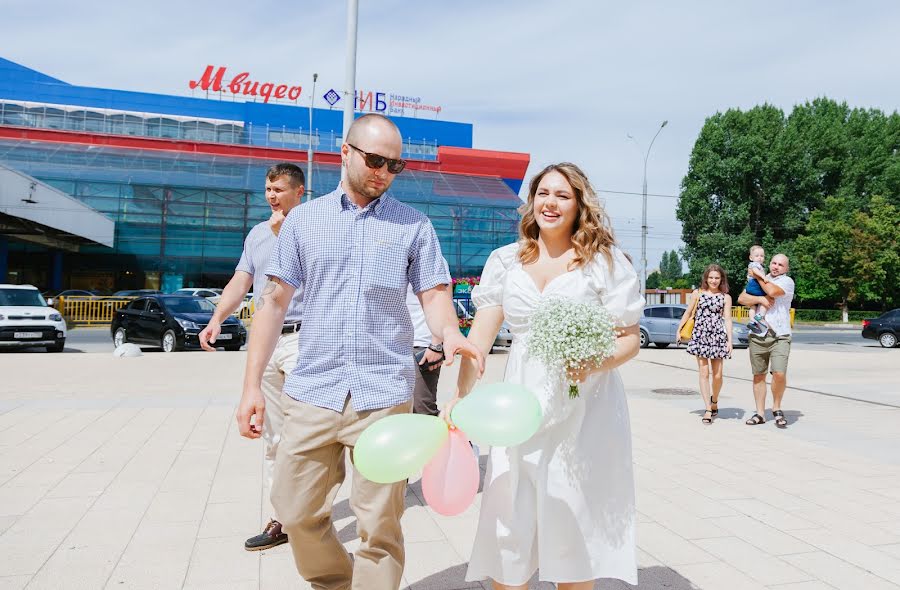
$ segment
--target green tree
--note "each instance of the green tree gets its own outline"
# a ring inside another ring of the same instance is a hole
[[[805,299],[829,300],[839,302],[846,323],[850,303],[880,302],[884,307],[896,300],[895,290],[900,276],[900,230],[898,226],[898,210],[883,197],[871,197],[869,211],[857,209],[851,199],[844,197],[828,197],[821,208],[812,212],[804,235],[797,238],[793,265],[798,297]]]
[[[888,205],[900,209],[900,114],[887,115],[876,109],[852,109],[845,104],[822,97],[795,107],[787,117],[777,108],[767,104],[744,111],[734,109],[713,115],[706,121],[696,141],[682,185],[677,214],[682,226],[683,252],[692,276],[698,276],[706,265],[715,261],[727,270],[732,287],[739,290],[745,283],[748,250],[753,243],[765,246],[768,257],[777,252],[792,253],[795,239],[808,233],[812,214],[823,206],[827,197],[841,197],[846,214],[865,210],[875,219],[881,219]],[[865,292],[864,300],[887,296],[890,286],[884,285],[879,292]],[[819,293],[822,299],[838,300],[839,295],[810,289],[806,294]],[[876,204],[876,195],[887,195]]]
[[[659,271],[654,271],[648,275],[646,283],[646,289],[656,289],[660,288],[661,284],[661,275]]]
[[[734,109],[709,117],[701,130],[691,155],[688,172],[683,181],[676,215],[682,223],[682,238],[686,245],[683,251],[688,263],[691,277],[698,277],[709,263],[717,263],[723,266],[737,286],[743,285],[749,247],[755,243],[771,244],[792,240],[796,234],[786,235],[781,231],[785,224],[785,217],[791,215],[791,205],[786,202],[782,169],[785,164],[775,155],[786,121],[781,110],[771,105],[763,105],[744,112]]]
[[[664,279],[673,280],[681,278],[683,274],[682,265],[681,261],[678,255],[677,251],[673,250],[668,253],[664,252],[660,268],[660,272]]]

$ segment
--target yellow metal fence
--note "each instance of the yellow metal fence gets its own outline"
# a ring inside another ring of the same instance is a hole
[[[745,321],[749,321],[750,315],[749,308],[741,306],[732,306],[732,318],[735,319]],[[795,315],[795,309],[791,308],[790,311],[790,322],[793,327]]]
[[[55,305],[69,323],[86,326],[110,324],[117,310],[123,307],[136,298],[132,297],[101,297],[71,296],[69,297],[60,297]],[[253,302],[251,301],[233,314],[247,323],[251,322],[253,311]],[[732,316],[735,320],[749,321],[749,308],[740,306],[732,306]],[[795,309],[790,309],[791,326],[794,322]]]
[[[115,312],[129,303],[137,297],[103,297],[72,296],[68,297],[59,297],[55,305],[68,323],[83,326],[93,326],[110,324],[115,316]],[[252,301],[232,314],[249,323],[253,310],[253,305]]]

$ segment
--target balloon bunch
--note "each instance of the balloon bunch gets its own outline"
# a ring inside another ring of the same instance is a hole
[[[504,447],[516,446],[526,441],[537,431],[542,419],[540,405],[535,396],[521,385],[502,382],[478,387],[454,406],[450,418],[456,428],[450,428],[443,419],[433,416],[414,414],[402,414],[385,417],[366,428],[361,434],[354,449],[353,458],[356,469],[368,480],[379,483],[391,483],[404,480],[423,470],[422,486],[426,501],[436,512],[446,515],[459,514],[471,504],[477,492],[480,474],[477,458],[473,452],[470,440],[480,445]]]

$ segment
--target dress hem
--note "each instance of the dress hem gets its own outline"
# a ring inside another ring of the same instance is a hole
[[[527,584],[536,573],[538,573],[538,580],[542,582],[559,583],[575,583],[601,579],[611,579],[620,580],[634,586],[638,584],[637,569],[632,577],[627,576],[613,575],[609,574],[603,575],[595,575],[594,573],[592,578],[582,579],[570,579],[547,577],[540,575],[540,570],[536,569],[529,577],[522,581],[516,582],[509,582],[487,574],[472,575],[468,573],[465,577],[465,581],[472,582],[491,580],[507,586],[518,586]]]

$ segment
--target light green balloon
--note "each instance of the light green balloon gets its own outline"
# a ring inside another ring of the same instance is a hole
[[[542,419],[541,407],[536,397],[522,385],[504,382],[478,386],[454,406],[451,416],[453,423],[473,441],[481,445],[504,447],[516,446],[530,439],[540,426]]]
[[[435,416],[415,414],[397,414],[380,419],[366,428],[359,437],[353,451],[353,461],[356,468],[365,478],[377,483],[392,483],[407,479],[421,470],[443,445],[448,436],[448,428],[445,421]]]

